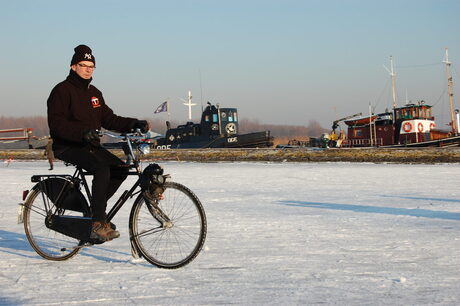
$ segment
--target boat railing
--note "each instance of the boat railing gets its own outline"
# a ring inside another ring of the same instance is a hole
[[[383,144],[383,138],[377,138],[372,140],[370,139],[346,139],[343,141],[341,146],[344,147],[363,147],[378,146],[382,146]]]

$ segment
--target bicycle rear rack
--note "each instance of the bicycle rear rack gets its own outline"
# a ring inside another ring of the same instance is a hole
[[[44,179],[51,178],[63,178],[71,180],[70,179],[74,176],[68,175],[56,175],[50,174],[48,175],[33,175],[31,178],[31,182],[39,182]]]

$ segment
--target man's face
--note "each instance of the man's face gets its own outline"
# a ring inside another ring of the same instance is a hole
[[[71,69],[77,73],[81,78],[86,79],[90,79],[92,76],[95,67],[93,62],[89,61],[82,61],[78,63],[71,66]]]

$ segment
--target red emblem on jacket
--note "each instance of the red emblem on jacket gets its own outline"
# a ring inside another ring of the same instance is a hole
[[[97,97],[93,97],[92,96],[91,101],[93,108],[96,108],[101,106],[98,98]]]

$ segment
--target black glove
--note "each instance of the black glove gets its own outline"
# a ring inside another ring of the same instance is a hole
[[[95,144],[99,144],[100,140],[100,137],[98,131],[94,129],[88,129],[83,132],[83,140],[85,143],[89,143],[95,145]]]
[[[134,131],[138,129],[143,133],[147,133],[149,130],[149,125],[147,121],[145,120],[138,120],[134,123],[133,128]]]

